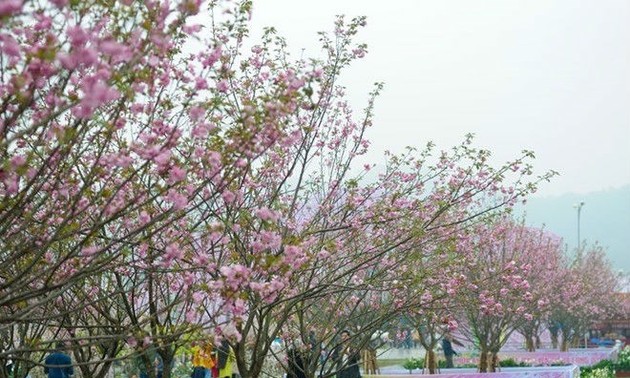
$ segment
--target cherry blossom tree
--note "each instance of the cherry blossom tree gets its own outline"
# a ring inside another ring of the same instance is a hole
[[[553,305],[554,310],[551,315],[551,322],[558,327],[561,337],[560,349],[565,352],[572,344],[576,344],[579,338],[586,333],[594,321],[605,318],[614,311],[615,305],[614,296],[619,284],[618,277],[613,271],[607,259],[604,248],[596,244],[592,246],[587,246],[568,263],[565,267],[559,294],[557,300]]]
[[[372,123],[374,100],[382,88],[377,83],[363,114],[357,118],[337,81],[344,69],[366,53],[366,46],[353,41],[365,18],[337,18],[332,34],[321,34],[324,59],[293,59],[286,53],[284,41],[268,28],[261,42],[246,50],[251,1],[210,1],[83,2],[7,1],[0,6],[0,133],[0,332],[17,336],[16,331],[46,317],[46,338],[68,340],[89,375],[103,375],[126,342],[139,352],[154,347],[164,361],[168,378],[173,357],[191,333],[228,341],[234,349],[241,376],[259,377],[276,337],[307,329],[295,319],[329,319],[340,311],[347,320],[336,326],[363,324],[355,339],[360,343],[411,304],[422,303],[425,291],[451,290],[462,280],[432,281],[428,278],[443,272],[441,265],[428,266],[411,276],[413,261],[426,263],[441,253],[444,240],[459,243],[461,230],[525,196],[554,173],[533,177],[530,151],[498,168],[489,166],[489,152],[472,147],[472,137],[428,163],[433,147],[387,156],[387,167],[374,183],[364,178],[373,163],[358,171],[354,165],[370,146],[365,134]],[[324,342],[330,350],[340,328],[322,326]],[[13,339],[0,354],[0,363],[15,354],[19,339]],[[368,313],[376,302],[391,311]],[[409,281],[418,284],[413,295],[404,290]]]
[[[209,37],[191,54],[182,49],[189,40],[197,40],[202,27],[192,18],[203,8],[195,0],[173,5],[167,2],[14,2],[2,3],[0,94],[0,154],[3,158],[0,173],[0,262],[0,317],[2,330],[15,335],[14,328],[38,319],[52,302],[90,277],[109,271],[124,275],[127,264],[145,263],[146,270],[161,274],[180,269],[179,261],[203,266],[206,256],[195,255],[191,247],[212,222],[216,210],[234,194],[226,189],[232,183],[245,181],[249,167],[272,145],[292,138],[282,130],[299,103],[309,104],[306,84],[319,78],[317,71],[293,71],[281,64],[271,68],[256,64],[256,52],[251,53],[254,69],[237,72],[232,68],[246,60],[237,56],[245,32],[240,25],[249,18],[250,2],[209,3],[210,10],[219,14],[209,28]],[[14,352],[7,350],[2,359]]]
[[[459,298],[463,314],[461,332],[480,349],[479,369],[483,372],[495,371],[498,361],[497,354],[514,330],[525,322],[533,319],[533,312],[544,305],[544,298],[540,298],[533,283],[544,284],[543,278],[555,269],[554,256],[558,256],[558,247],[557,238],[535,229],[529,228],[507,217],[475,229],[475,236],[470,239],[470,246],[474,250],[470,255],[471,260],[465,265],[466,286]],[[551,263],[541,265],[542,259],[551,259]]]
[[[517,329],[525,338],[525,348],[532,353],[539,347],[540,334],[546,329],[555,302],[563,284],[563,269],[566,259],[562,245],[562,240],[557,236],[541,228],[537,243],[531,243],[528,252],[531,268],[527,276],[527,280],[530,285],[530,292],[532,296],[531,306],[527,307],[527,312],[532,317],[526,317],[524,321],[519,322]]]

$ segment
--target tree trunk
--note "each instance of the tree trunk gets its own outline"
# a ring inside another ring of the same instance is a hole
[[[539,334],[538,333],[535,337],[535,348],[538,349],[542,348],[542,342]]]
[[[429,372],[429,374],[435,374],[437,373],[437,369],[438,367],[436,354],[434,350],[430,349],[428,349],[427,351],[426,349],[425,360],[425,365]]]
[[[499,363],[498,352],[490,352],[488,356],[489,360],[488,367],[488,372],[496,372],[499,365]]]
[[[554,328],[555,329],[551,329],[550,327],[549,332],[550,330],[550,336],[553,350],[558,348],[558,330]]]
[[[244,343],[241,342],[233,346],[234,352],[236,356],[236,360],[235,365],[239,372],[241,378],[256,378],[261,376],[262,371],[264,363],[264,358],[256,354],[256,349],[251,350],[252,354],[250,358],[247,354],[249,352],[244,348]]]
[[[484,373],[488,372],[488,358],[489,354],[487,350],[482,348],[480,352],[479,359],[479,371],[480,373]]]
[[[579,346],[580,337],[579,337],[577,333],[573,335],[571,339],[571,347],[576,348],[580,347]]]
[[[526,349],[529,352],[534,352],[536,348],[535,346],[534,339],[531,335],[527,335],[526,337],[525,335]]]
[[[173,354],[169,353],[168,353],[165,359],[163,356],[163,369],[162,378],[170,378],[171,376],[172,369],[173,365]]]
[[[561,342],[560,351],[565,352],[567,352],[569,349],[569,340],[563,333],[561,340]]]

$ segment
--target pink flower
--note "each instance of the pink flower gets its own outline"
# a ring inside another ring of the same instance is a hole
[[[221,195],[223,199],[226,203],[232,203],[236,197],[234,193],[230,191],[226,190]]]
[[[94,108],[99,106],[105,103],[116,99],[120,96],[119,92],[112,88],[102,81],[98,80],[94,82],[88,81],[83,88],[84,96],[81,102],[81,104],[85,106],[89,106]]]
[[[188,199],[183,195],[173,189],[172,189],[168,191],[166,198],[167,201],[172,204],[173,210],[180,210],[186,207],[188,203]]]
[[[188,34],[192,34],[196,33],[200,31],[202,27],[203,26],[199,24],[195,24],[193,25],[185,25],[183,28],[184,33]]]
[[[198,304],[202,302],[205,296],[205,294],[201,292],[198,291],[193,293],[192,298],[194,303]]]
[[[84,95],[78,107],[73,109],[73,113],[80,118],[89,118],[93,113],[96,108],[106,103],[119,98],[120,94],[118,91],[110,87],[102,81],[92,77],[85,80],[82,89]]]
[[[229,339],[236,340],[234,341],[238,342],[241,340],[242,336],[238,331],[233,323],[228,323],[228,324],[221,327],[220,328],[220,334]]]
[[[239,298],[238,298],[234,301],[233,305],[232,310],[233,315],[237,316],[241,316],[245,313],[246,309],[246,305],[245,301]]]
[[[14,169],[17,168],[22,167],[26,162],[26,158],[22,155],[16,155],[11,158],[11,164]]]
[[[215,49],[202,60],[202,63],[205,69],[206,68],[212,66],[213,64],[219,60],[222,54],[222,50],[221,46],[217,46]]]
[[[226,81],[228,80],[222,80],[217,83],[216,87],[219,92],[226,93],[229,88],[229,83]]]
[[[190,119],[195,122],[200,120],[204,118],[205,116],[206,111],[203,107],[199,106],[193,106],[188,111]]]
[[[447,326],[450,332],[455,331],[458,327],[458,322],[456,320],[452,319],[448,321]]]
[[[51,2],[59,8],[61,9],[62,8],[68,4],[68,0],[50,0]]]
[[[100,249],[96,246],[90,246],[82,249],[82,254],[85,256],[90,257],[96,254],[99,250]]]
[[[192,310],[187,311],[185,317],[185,318],[187,322],[192,324],[196,323],[196,319],[197,317],[195,311],[191,309]]]
[[[75,48],[82,47],[86,44],[89,39],[88,33],[78,25],[76,26],[68,27],[66,33],[70,39],[71,45]]]
[[[0,51],[5,54],[9,56],[18,57],[20,56],[20,47],[17,41],[10,35],[0,35]]]
[[[327,259],[329,256],[330,258],[330,254],[327,250],[323,249],[318,253],[318,257],[321,259]]]
[[[299,268],[302,265],[306,262],[305,255],[303,251],[300,247],[296,246],[286,246],[284,249],[284,262],[288,265],[295,269]]]
[[[142,211],[140,214],[139,219],[140,223],[144,225],[145,224],[147,224],[150,220],[151,219],[149,215],[146,211]]]
[[[23,5],[23,0],[4,0],[0,2],[0,17],[5,16],[7,16],[17,12],[20,11]]]
[[[121,44],[113,40],[107,40],[100,42],[99,47],[100,52],[111,57],[114,64],[121,62],[126,62],[130,61],[133,55],[131,51],[128,47]]]
[[[168,184],[173,184],[181,181],[185,179],[187,174],[186,170],[178,166],[174,166],[170,169],[169,174]]]
[[[195,89],[198,90],[208,89],[208,85],[207,81],[203,78],[201,77],[199,77],[195,79]]]
[[[10,174],[12,175],[8,175],[2,180],[5,185],[6,194],[15,194],[18,192],[19,188],[19,177],[14,174]]]
[[[157,167],[164,167],[170,162],[171,152],[167,150],[163,150],[153,158],[154,162],[159,166]]]
[[[361,48],[356,48],[358,49],[353,49],[353,55],[357,58],[362,58],[364,57],[366,52],[365,49]]]
[[[273,221],[273,222],[277,221],[280,217],[276,212],[265,207],[261,207],[261,208],[255,210],[254,213],[257,217],[265,221]]]
[[[176,243],[172,243],[167,246],[165,250],[166,254],[165,253],[165,258],[169,260],[178,260],[182,258],[183,256],[183,252],[180,248],[180,246]]]

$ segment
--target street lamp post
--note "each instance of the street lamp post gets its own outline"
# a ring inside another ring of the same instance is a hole
[[[581,255],[581,248],[580,250],[581,245],[580,232],[580,222],[581,208],[584,206],[585,202],[581,200],[578,204],[574,204],[574,207],[577,208],[577,253]]]
[[[577,259],[581,261],[582,254],[581,249],[580,228],[580,222],[581,208],[584,206],[585,202],[583,201],[578,202],[580,203],[574,204],[575,209],[576,207],[577,209]],[[588,348],[588,333],[584,333],[584,348]]]

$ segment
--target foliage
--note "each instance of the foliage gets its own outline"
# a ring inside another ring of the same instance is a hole
[[[403,367],[408,370],[411,375],[412,370],[417,369],[422,369],[424,366],[424,359],[418,358],[408,358],[410,359],[406,359],[403,363]]]
[[[611,378],[615,377],[615,371],[608,367],[603,367],[601,368],[595,368],[591,369],[587,368],[584,369],[580,368],[580,378]]]
[[[595,364],[589,367],[582,367],[580,370],[581,378],[604,377],[614,376],[616,371],[620,371],[625,372],[630,371],[630,347],[627,346],[620,351],[616,360],[607,360],[609,359],[602,360]]]
[[[630,346],[626,346],[625,348],[620,351],[617,359],[615,362],[614,366],[615,370],[620,371],[630,371]]]
[[[512,358],[506,358],[508,359],[504,359],[500,360],[499,365],[502,367],[527,367],[532,365],[522,361],[519,362]]]

